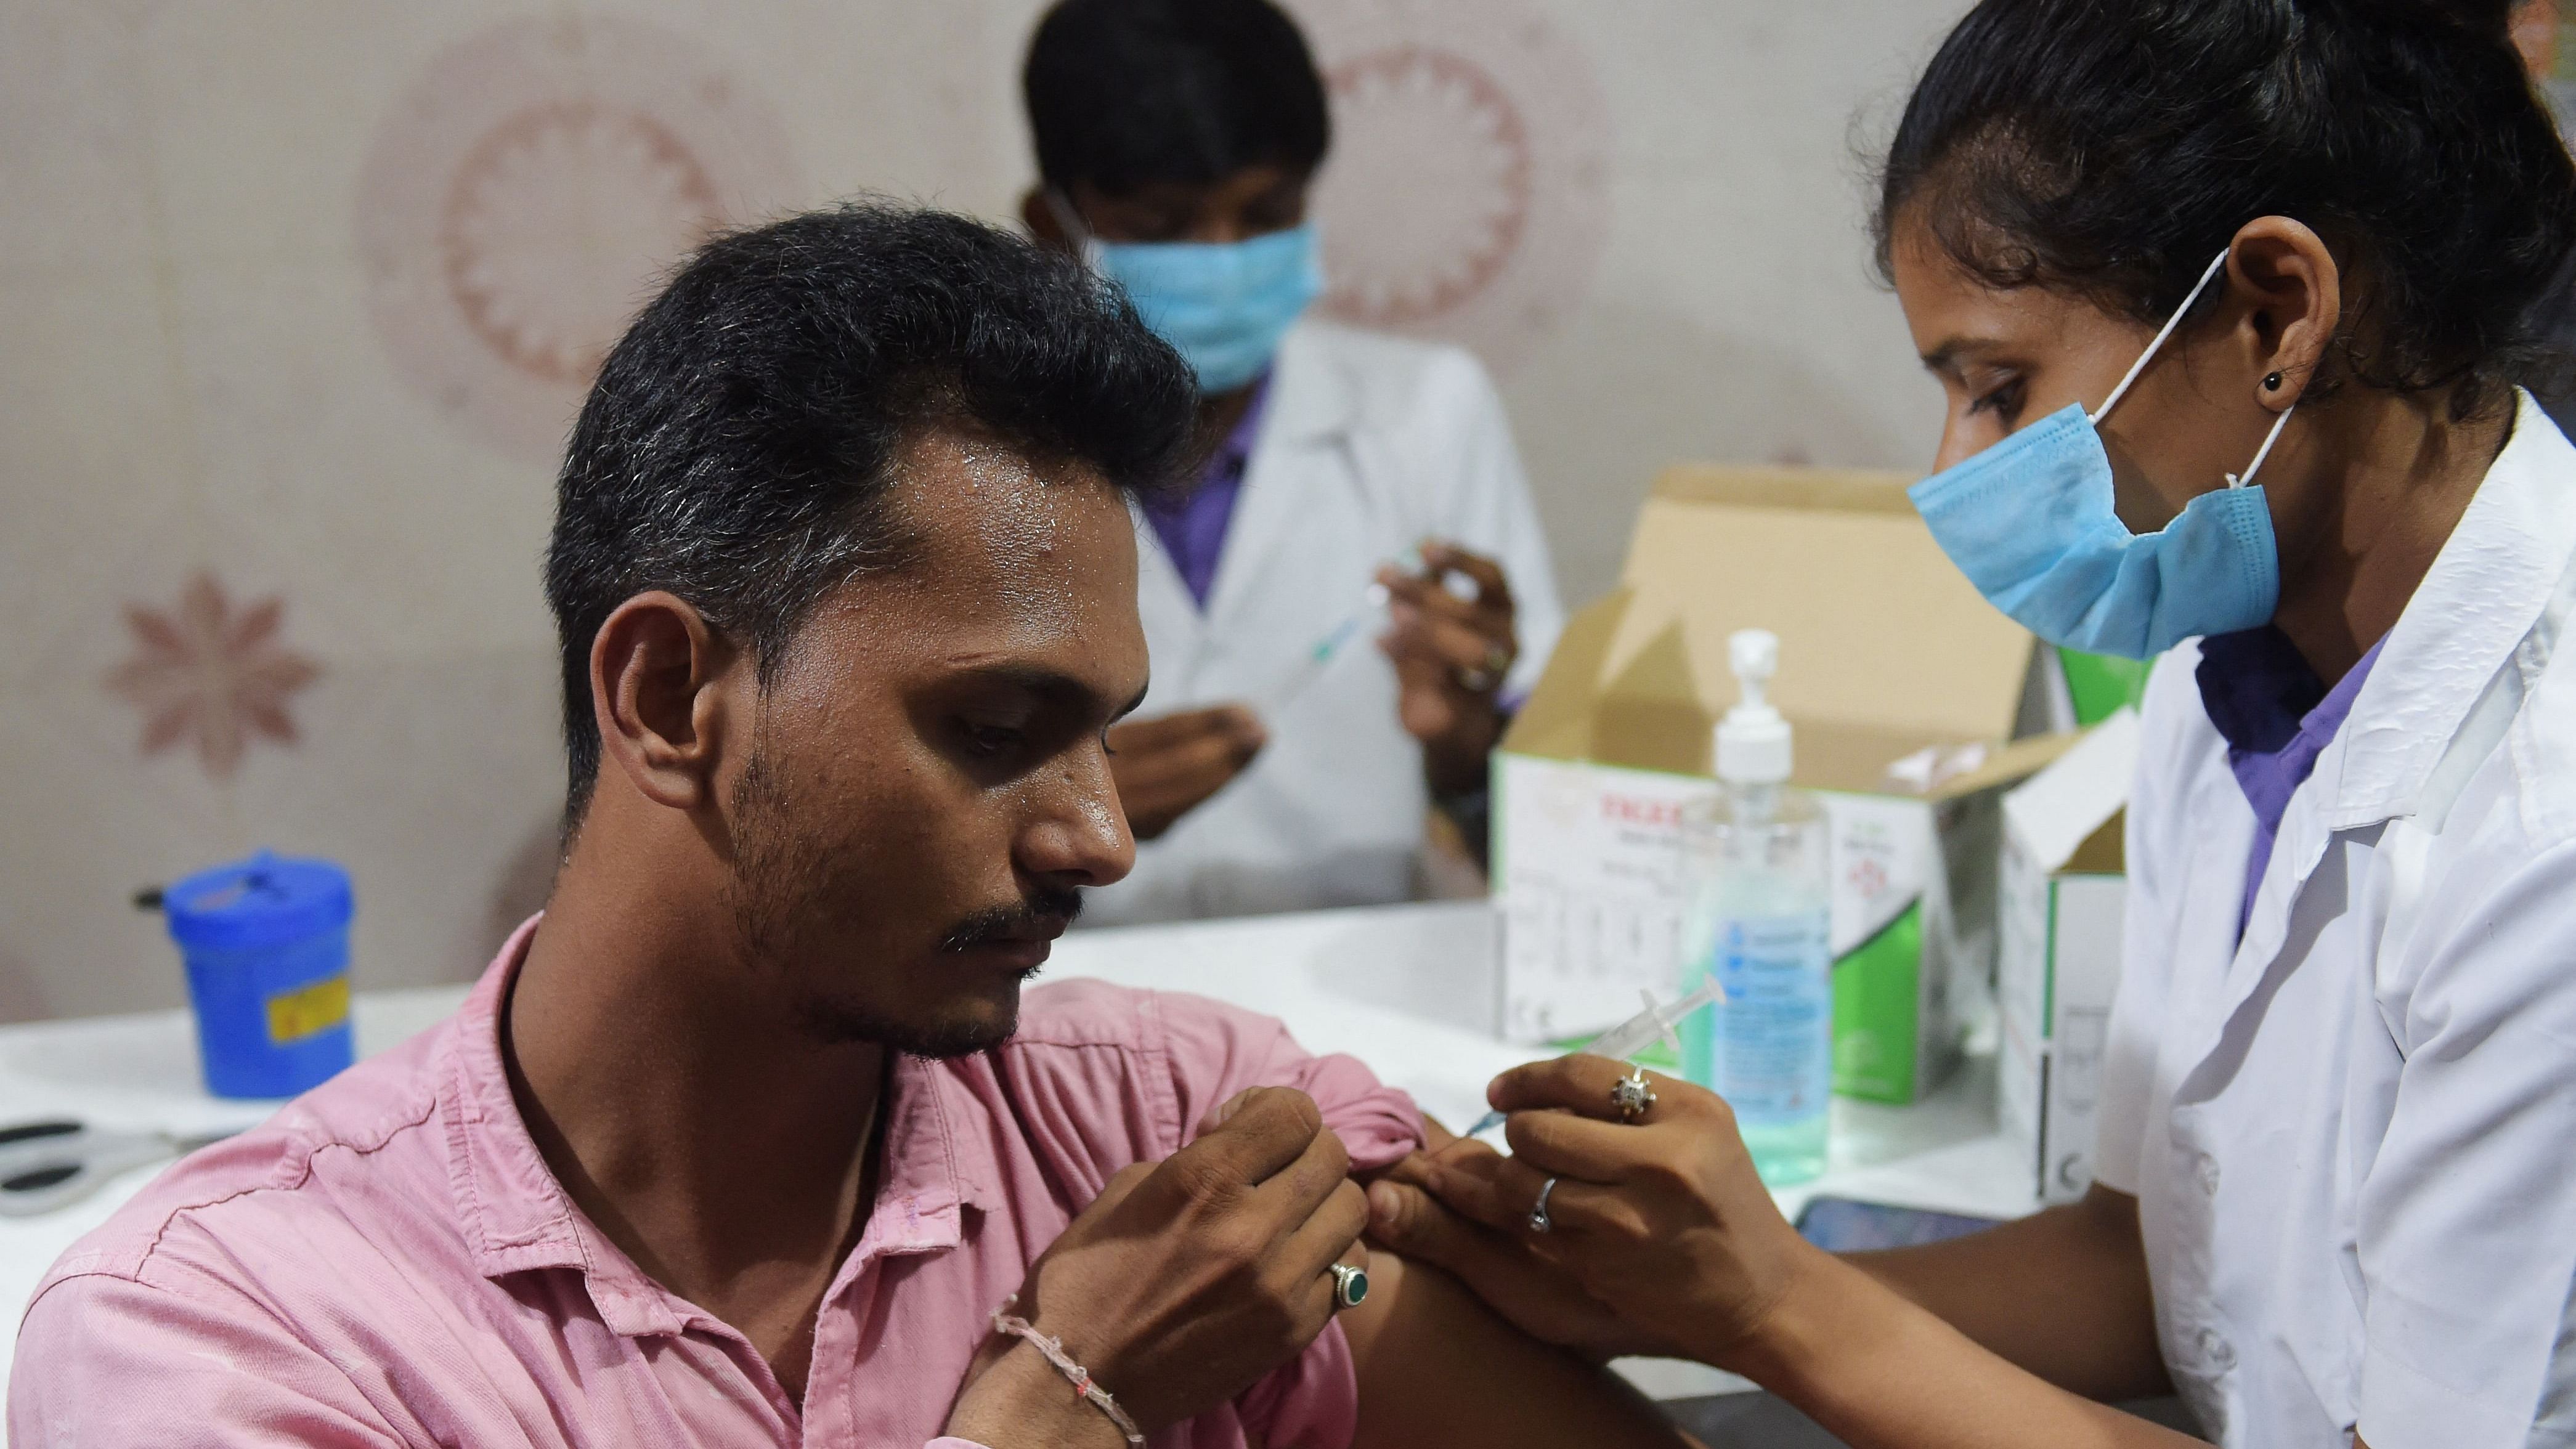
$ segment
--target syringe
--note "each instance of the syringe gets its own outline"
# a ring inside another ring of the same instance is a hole
[[[1381,616],[1389,601],[1389,590],[1373,580],[1365,589],[1360,603],[1308,647],[1286,680],[1269,692],[1260,709],[1265,718],[1276,718],[1320,678],[1332,661],[1374,620]],[[1401,572],[1418,573],[1424,567],[1419,547],[1407,549],[1390,563]]]
[[[1639,991],[1645,1008],[1635,1016],[1601,1033],[1578,1053],[1625,1061],[1659,1040],[1670,1042],[1677,1054],[1681,1048],[1674,1028],[1702,1007],[1724,998],[1723,988],[1714,977],[1708,977],[1698,989],[1665,1006],[1657,1004],[1651,991]],[[1499,1110],[1488,1113],[1463,1135],[1477,1137],[1504,1123],[1507,1114]]]

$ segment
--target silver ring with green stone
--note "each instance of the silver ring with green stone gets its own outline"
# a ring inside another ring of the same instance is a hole
[[[1364,1269],[1344,1263],[1333,1263],[1329,1268],[1334,1280],[1334,1306],[1337,1311],[1358,1306],[1365,1298],[1369,1290],[1369,1279]]]

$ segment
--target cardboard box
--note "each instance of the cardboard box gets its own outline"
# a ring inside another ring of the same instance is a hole
[[[2000,1114],[2005,1130],[2025,1147],[2038,1199],[2060,1203],[2081,1196],[2092,1179],[2099,1082],[2107,1024],[2118,981],[2126,884],[2122,851],[2124,809],[2138,755],[2138,717],[2123,707],[2089,732],[2052,764],[2004,797],[2005,844],[1998,987],[2000,1027]]]
[[[2003,746],[2045,704],[2030,636],[1985,602],[1940,552],[1904,496],[1904,475],[1781,468],[1679,467],[1659,477],[1638,521],[1620,587],[1575,615],[1495,758],[1493,878],[1503,918],[1502,1017],[1507,1035],[1534,1043],[1582,1036],[1634,1013],[1640,987],[1669,997],[1679,981],[1685,908],[1680,826],[1686,809],[1711,796],[1711,729],[1737,694],[1725,653],[1731,631],[1762,626],[1781,637],[1781,666],[1771,696],[1795,726],[1796,783],[1818,793],[1829,815],[1832,842],[1837,1091],[1881,1101],[1909,1102],[1930,1088],[1957,1058],[1956,984],[1983,988],[1994,962],[1994,862],[2001,834],[1996,789],[2035,768],[2040,757]]]

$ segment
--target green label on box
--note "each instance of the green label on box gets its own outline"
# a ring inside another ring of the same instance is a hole
[[[1840,1095],[1893,1104],[1915,1101],[1920,1027],[1922,939],[1921,902],[1917,901],[1873,936],[1837,960],[1833,971],[1834,1021],[1834,1090]]]

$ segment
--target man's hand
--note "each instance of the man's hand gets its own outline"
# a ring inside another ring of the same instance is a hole
[[[1330,1321],[1334,1305],[1330,1265],[1350,1254],[1367,1219],[1366,1199],[1348,1176],[1348,1157],[1310,1099],[1291,1088],[1261,1088],[1244,1094],[1200,1137],[1158,1165],[1140,1164],[1120,1172],[1036,1264],[1019,1294],[1017,1312],[1056,1338],[1147,1432],[1189,1417],[1233,1396],[1305,1349]],[[1086,1403],[1067,1416],[1068,1386],[1050,1372],[1030,1372],[1034,1350],[997,1341],[951,1417],[949,1432],[1001,1449],[1040,1444],[1118,1445],[1108,1419]]]
[[[1396,667],[1399,683],[1399,716],[1404,728],[1423,745],[1427,780],[1435,793],[1450,794],[1472,789],[1484,778],[1487,758],[1502,729],[1495,697],[1517,657],[1516,606],[1503,570],[1495,561],[1448,543],[1432,542],[1422,546],[1423,572],[1415,575],[1390,567],[1381,569],[1376,580],[1388,591],[1391,627],[1378,643]],[[1449,587],[1453,577],[1471,585],[1472,597],[1462,598]]]
[[[1203,803],[1239,774],[1266,744],[1266,732],[1249,710],[1239,705],[1223,705],[1125,723],[1111,729],[1107,736],[1113,776],[1133,834],[1142,841],[1157,838],[1186,813]]]

